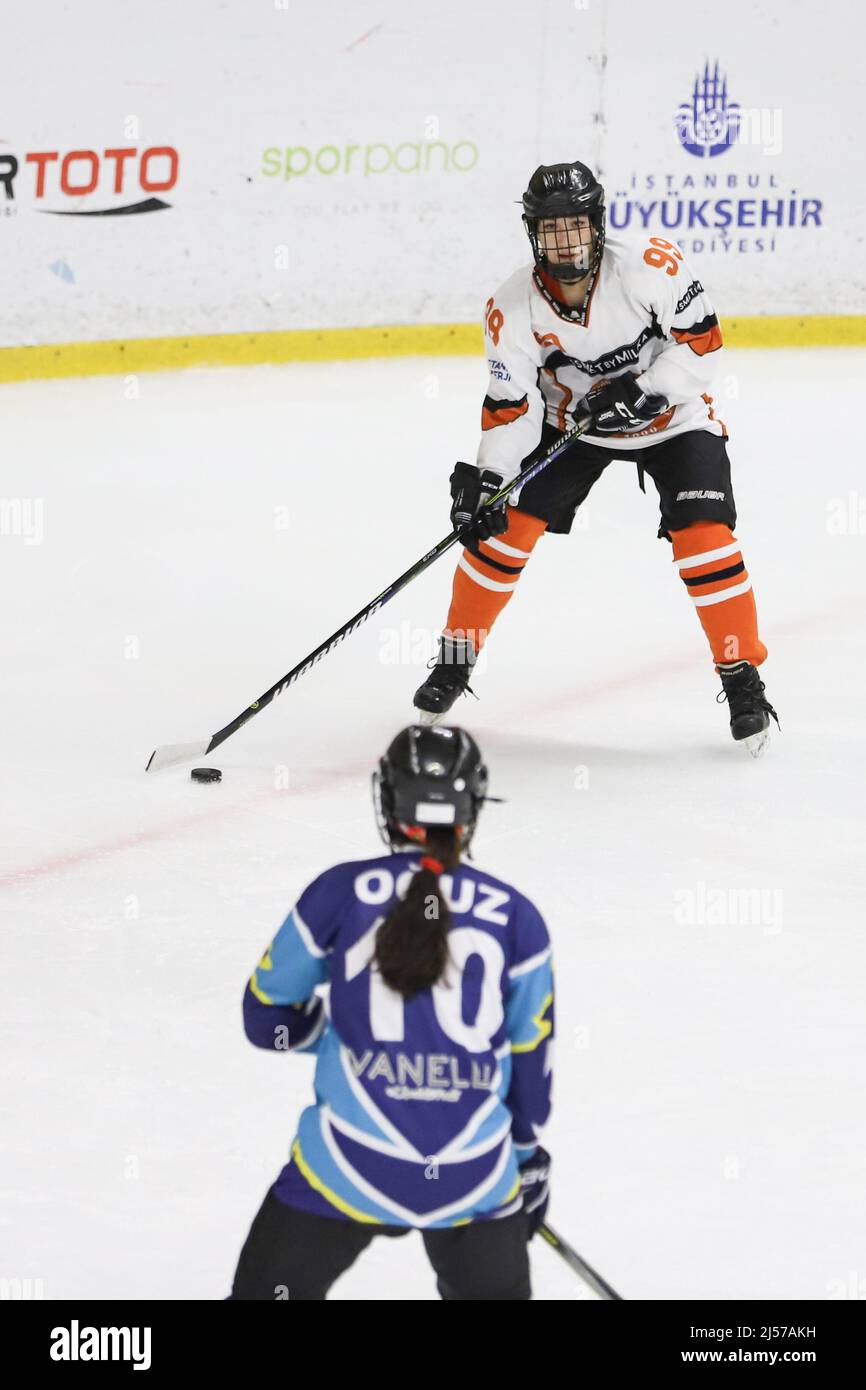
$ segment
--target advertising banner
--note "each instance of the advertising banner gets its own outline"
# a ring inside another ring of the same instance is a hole
[[[5,346],[186,335],[478,322],[488,294],[530,253],[520,220],[519,196],[537,164],[580,158],[596,169],[607,190],[609,229],[623,235],[661,234],[679,243],[725,316],[859,314],[866,309],[862,256],[863,214],[854,173],[863,160],[853,64],[866,23],[854,0],[833,0],[834,23],[818,23],[804,0],[779,5],[733,0],[722,11],[707,0],[634,7],[603,0],[566,0],[527,7],[516,0],[415,3],[244,3],[90,3],[46,14],[21,0],[9,0],[6,19],[16,44],[4,78],[0,127],[0,235],[4,310],[0,341]]]

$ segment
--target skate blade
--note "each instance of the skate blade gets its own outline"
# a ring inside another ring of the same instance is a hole
[[[443,712],[437,713],[415,709],[415,713],[416,717],[414,722],[418,725],[429,727],[436,725],[444,716]]]
[[[769,727],[742,740],[742,744],[748,751],[752,758],[758,758],[764,753],[770,742],[770,730]]]

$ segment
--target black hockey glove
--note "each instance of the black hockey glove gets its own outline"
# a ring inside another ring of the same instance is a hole
[[[615,379],[600,382],[583,398],[577,409],[577,416],[588,413],[593,418],[589,433],[606,434],[628,432],[638,432],[644,429],[659,415],[669,407],[669,401],[662,395],[646,395],[637,384],[637,378],[633,373],[628,373]]]
[[[549,1200],[549,1180],[551,1165],[550,1154],[540,1145],[533,1155],[520,1168],[521,1191],[523,1198],[523,1208],[529,1220],[529,1238],[531,1239],[545,1219]]]
[[[502,485],[502,476],[487,470],[481,472],[475,467],[458,461],[450,478],[451,494],[453,500],[450,515],[451,523],[464,545],[471,550],[477,549],[478,542],[501,534],[507,529],[508,521],[504,499],[493,508],[486,508],[487,501]]]

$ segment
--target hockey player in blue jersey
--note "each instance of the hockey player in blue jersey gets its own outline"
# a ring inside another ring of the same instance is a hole
[[[390,854],[328,868],[305,889],[252,974],[243,999],[244,1024],[249,1041],[268,1050],[316,1053],[315,1101],[302,1113],[287,1162],[254,1220],[239,1260],[231,1296],[235,1300],[320,1300],[376,1235],[395,1236],[419,1229],[443,1300],[525,1300],[531,1297],[527,1242],[545,1216],[549,1159],[537,1136],[550,1111],[553,998],[550,941],[537,908],[515,888],[464,862],[487,790],[487,772],[475,741],[460,728],[412,726],[395,737],[373,778],[379,825]]]

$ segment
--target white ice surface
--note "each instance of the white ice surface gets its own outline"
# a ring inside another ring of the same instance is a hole
[[[367,786],[372,762],[411,715],[411,696],[450,595],[451,557],[429,572],[208,760],[224,770],[222,785],[191,784],[185,767],[145,776],[144,764],[156,744],[202,739],[223,725],[447,531],[447,477],[453,458],[472,457],[485,375],[476,360],[419,360],[191,372],[124,378],[3,386],[2,497],[43,500],[41,544],[16,533],[14,507],[4,512],[2,732],[2,1188],[0,1277],[43,1279],[45,1297],[219,1299],[227,1292],[238,1250],[311,1092],[312,1061],[261,1054],[243,1039],[239,1006],[245,979],[299,889],[330,862],[379,852]],[[741,537],[771,655],[763,671],[783,729],[757,763],[732,744],[699,622],[656,531],[655,493],[641,496],[630,465],[609,467],[571,538],[544,538],[490,643],[488,660],[460,714],[482,743],[502,805],[486,808],[476,843],[476,861],[533,895],[550,923],[558,968],[558,1033],[551,1220],[627,1298],[823,1298],[866,1270],[866,1179],[863,622],[866,523],[834,534],[833,500],[864,508],[863,453],[851,413],[865,367],[861,351],[729,353],[718,409],[730,426]],[[418,1237],[375,1245],[335,1289],[334,1298],[435,1298]],[[750,922],[681,921],[682,894],[765,889],[765,912]],[[532,1248],[536,1297],[561,1301],[581,1296],[573,1277],[548,1248]]]

